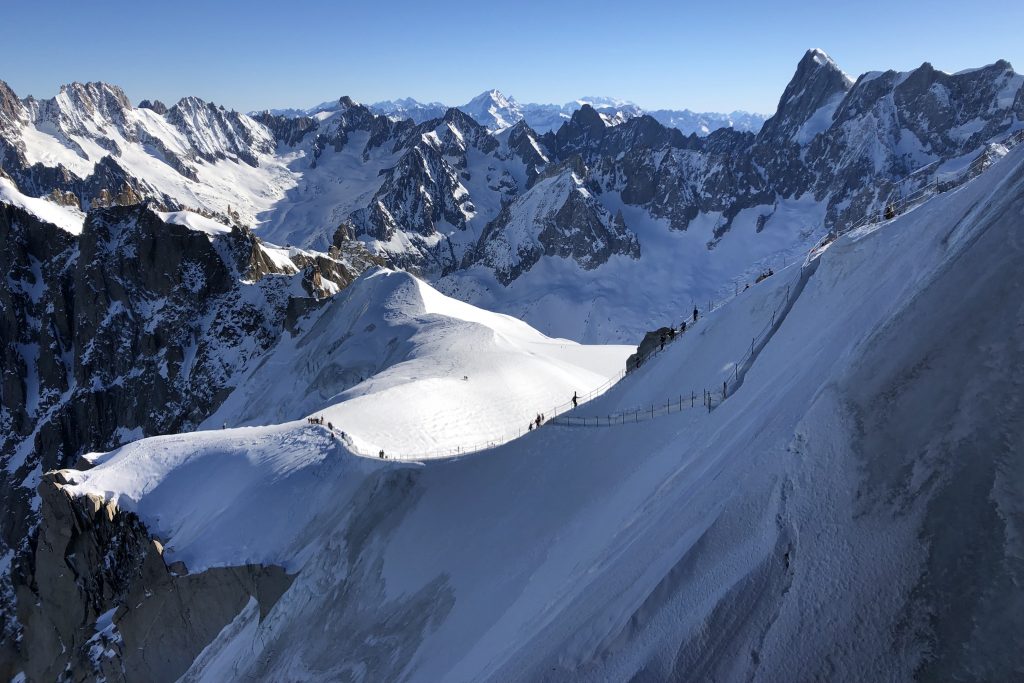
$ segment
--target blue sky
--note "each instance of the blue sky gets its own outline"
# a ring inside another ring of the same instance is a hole
[[[740,109],[770,113],[806,48],[822,47],[852,76],[871,70],[914,68],[927,60],[941,70],[956,71],[1006,58],[1024,72],[1024,1],[908,2],[870,0],[846,3],[735,0],[731,3],[562,1],[539,3],[392,0],[367,2],[227,2],[163,1],[32,2],[18,0],[3,7],[0,47],[0,76],[21,96],[50,97],[67,81],[104,80],[122,86],[133,101],[156,97],[169,104],[190,94],[241,110],[311,105],[346,94],[363,103],[406,96],[458,105],[492,86],[522,101],[564,102],[583,95],[608,95],[629,99],[645,107],[725,111]]]

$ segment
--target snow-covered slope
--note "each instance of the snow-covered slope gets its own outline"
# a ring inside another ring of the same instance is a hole
[[[538,413],[568,401],[574,393],[586,394],[620,372],[634,346],[583,346],[567,340],[548,338],[518,320],[476,308],[442,295],[424,282],[404,272],[379,269],[364,274],[305,325],[303,332],[282,342],[255,369],[237,382],[238,388],[206,424],[211,427],[278,423],[310,415],[321,416],[349,435],[354,448],[369,455],[383,448],[390,457],[406,458],[490,442],[500,443],[518,435]]]
[[[508,97],[496,89],[492,89],[481,94],[471,100],[460,108],[480,124],[492,130],[500,130],[510,127],[523,118],[523,114],[521,108],[514,98]]]
[[[710,412],[699,406],[646,422],[602,428],[545,427],[505,446],[464,458],[419,465],[355,458],[318,428],[301,423],[142,441],[100,458],[94,470],[68,473],[77,483],[64,491],[107,495],[138,514],[167,544],[168,561],[185,559],[193,573],[209,566],[256,561],[279,563],[298,575],[267,615],[247,607],[207,646],[183,680],[341,678],[355,673],[378,680],[1011,680],[1022,667],[1021,481],[1018,458],[1024,447],[1019,411],[1024,340],[1020,319],[1024,148],[1018,148],[977,180],[873,230],[844,235],[807,268],[791,267],[738,296],[579,414],[606,415],[718,389],[757,333],[774,320],[773,333],[745,372],[741,387]]]
[[[80,234],[82,230],[85,216],[77,207],[62,205],[44,198],[29,197],[22,194],[9,178],[0,175],[0,202],[12,205],[22,209],[42,220],[62,228],[72,234]]]

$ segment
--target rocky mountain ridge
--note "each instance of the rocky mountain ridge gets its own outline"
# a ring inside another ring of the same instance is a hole
[[[847,224],[963,159],[1021,126],[1021,79],[1005,61],[962,74],[946,75],[926,64],[910,73],[867,74],[854,82],[821,50],[804,55],[774,114],[756,134],[721,128],[706,136],[686,135],[645,114],[613,123],[599,108],[583,103],[559,128],[542,134],[508,112],[518,104],[494,90],[477,97],[475,116],[491,116],[496,133],[459,108],[421,123],[382,116],[346,97],[311,116],[258,115],[255,119],[188,97],[174,105],[131,108],[123,91],[103,84],[71,84],[51,101],[18,100],[5,85],[0,92],[0,147],[4,169],[27,195],[76,197],[81,208],[152,198],[168,209],[194,209],[226,222],[253,225],[270,240],[326,250],[340,228],[392,263],[436,278],[486,263],[467,256],[496,250],[480,240],[503,240],[491,222],[527,191],[546,167],[582,160],[582,179],[607,212],[630,206],[623,224],[631,233],[663,220],[670,230],[688,230],[692,224],[708,225],[707,248],[715,249],[743,213],[755,214],[759,232],[769,229],[783,202],[800,201],[823,211],[817,231]],[[578,263],[604,261],[615,254],[632,258],[632,250],[581,254],[576,248],[568,258]],[[149,150],[149,161],[140,164],[135,148]],[[565,250],[554,249],[547,256],[564,259]]]

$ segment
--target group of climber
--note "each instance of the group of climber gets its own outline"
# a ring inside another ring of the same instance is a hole
[[[347,434],[342,430],[335,431],[335,428],[331,422],[325,422],[325,418],[321,417],[307,417],[307,423],[313,425],[326,426],[331,433],[339,435],[344,442],[348,439]]]
[[[307,423],[314,425],[327,426],[329,430],[334,431],[333,424],[329,422],[325,423],[325,419],[321,416],[322,417],[307,417]]]
[[[667,328],[667,332],[663,332],[660,336],[659,341],[659,351],[664,350],[665,344],[675,339],[677,332],[675,328],[671,326]],[[680,324],[678,332],[681,335],[686,332],[687,326],[687,320],[683,319]],[[699,309],[695,306],[692,313],[692,320],[694,324],[699,319]],[[637,357],[637,367],[640,367],[640,359]]]
[[[755,280],[755,284],[759,283],[770,277],[774,275],[773,269],[769,267],[767,271],[761,273]],[[749,288],[749,285],[743,289]]]
[[[545,421],[545,417],[543,413],[538,413],[532,421],[528,423],[528,431],[532,431],[534,429],[538,429]],[[578,406],[579,398],[577,392],[574,391],[571,401],[572,406],[574,409]]]

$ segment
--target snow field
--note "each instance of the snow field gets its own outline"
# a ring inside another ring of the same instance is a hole
[[[354,451],[374,456],[383,448],[389,458],[416,459],[508,440],[527,430],[528,423],[539,413],[603,385],[622,370],[633,346],[586,346],[544,336],[517,319],[481,310],[443,295],[408,273],[379,269],[363,275],[313,319],[299,337],[286,339],[239,381],[239,388],[205,424],[209,427],[267,424],[309,416],[321,417],[349,436]]]
[[[189,569],[262,558],[298,571],[295,582],[261,623],[249,610],[226,629],[189,673],[190,680],[332,678],[371,665],[374,677],[409,680],[605,680],[702,678],[806,681],[828,677],[892,680],[911,678],[929,647],[947,642],[927,618],[962,619],[982,630],[987,622],[970,612],[951,614],[928,566],[932,522],[959,534],[949,519],[928,521],[942,507],[945,458],[956,458],[968,442],[961,413],[924,413],[891,427],[892,440],[905,428],[921,439],[874,450],[861,424],[879,425],[913,399],[956,408],[956,397],[934,392],[943,384],[975,392],[957,373],[963,365],[1004,378],[1008,369],[967,354],[950,366],[943,344],[1000,350],[1003,296],[989,297],[990,310],[979,311],[990,266],[1000,276],[1013,271],[1024,182],[1021,147],[972,184],[938,197],[870,234],[844,236],[832,244],[736,393],[710,414],[695,410],[637,425],[585,430],[551,425],[481,454],[420,464],[353,458],[324,430],[301,423],[146,439],[104,456],[69,489],[118,497],[167,542],[169,560],[188,557]],[[323,315],[293,344],[303,362],[302,349],[358,332],[373,301],[395,301],[372,315],[381,339],[395,338],[393,359],[374,357],[379,342],[353,346],[387,368],[349,390],[352,397],[380,393],[394,422],[423,406],[410,391],[386,393],[413,377],[431,391],[426,369],[399,369],[432,343],[445,346],[461,368],[486,340],[461,331],[471,344],[450,350],[443,326],[480,322],[430,319],[440,305],[413,280],[372,292],[399,277],[379,271]],[[714,383],[742,352],[799,274],[794,267],[752,288],[588,406],[600,414],[659,399],[685,385]],[[1004,476],[980,496],[1016,515],[1012,482]],[[530,338],[510,318],[494,322],[490,348]],[[985,652],[951,645],[971,670],[984,672]],[[292,397],[282,357],[264,381]],[[978,312],[975,325],[951,325],[950,308],[960,315]],[[421,323],[396,334],[414,310]],[[971,298],[971,310],[949,295],[958,291]],[[387,657],[373,649],[386,633]],[[997,557],[1015,555],[1012,538]]]

